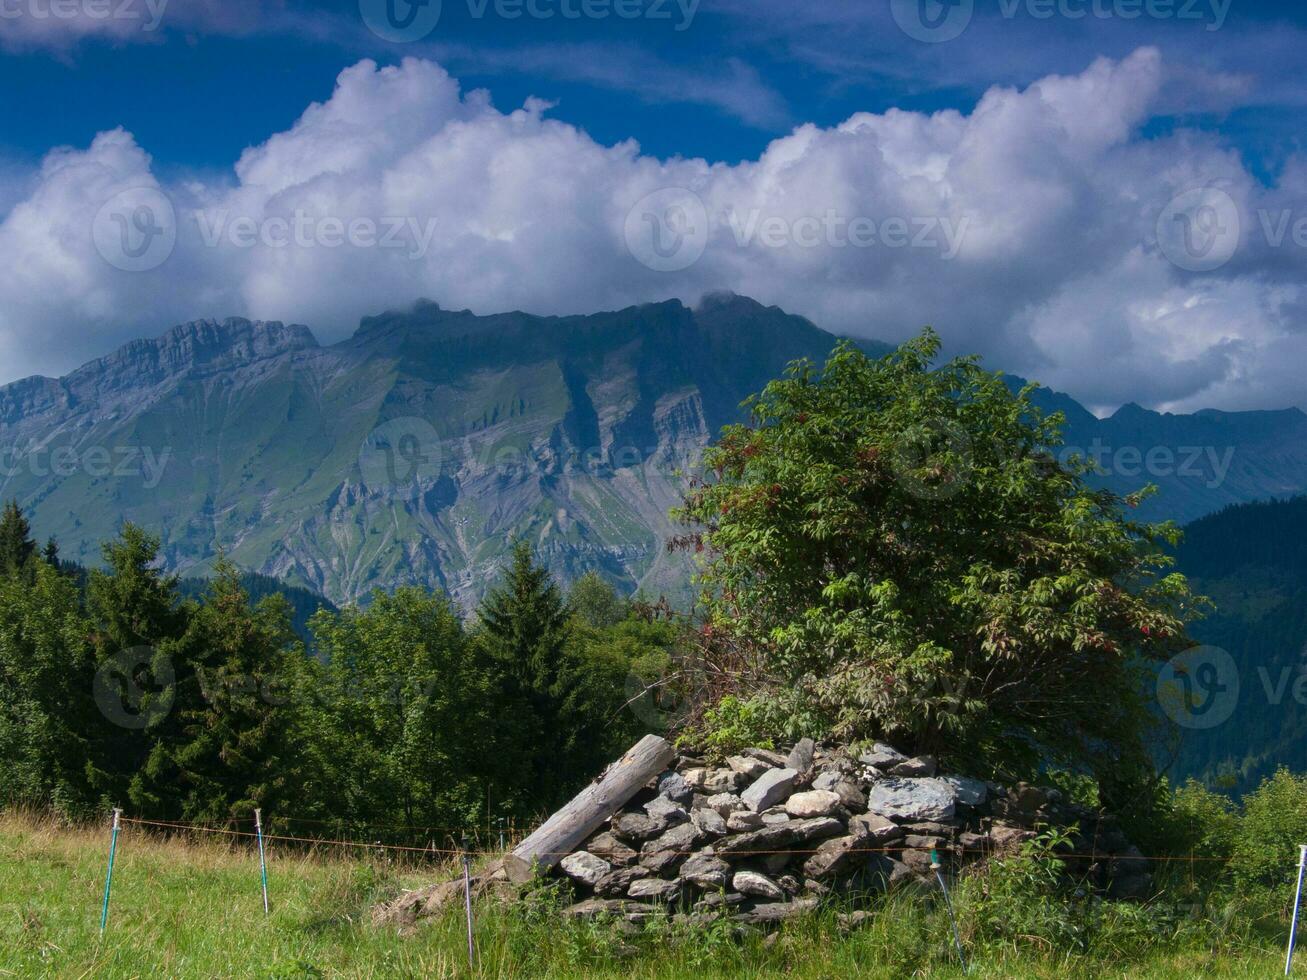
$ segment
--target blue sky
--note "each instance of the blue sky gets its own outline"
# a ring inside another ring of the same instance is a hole
[[[31,372],[60,373],[130,337],[158,332],[177,319],[234,314],[305,321],[328,341],[348,333],[360,314],[426,297],[487,312],[514,306],[548,314],[732,288],[808,315],[825,327],[898,339],[929,319],[950,343],[1065,388],[1101,410],[1131,399],[1162,407],[1307,405],[1292,371],[1307,324],[1303,253],[1292,233],[1304,207],[1307,14],[1299,5],[1191,0],[877,0],[803,4],[770,0],[505,0],[444,0],[431,30],[404,44],[372,31],[386,0],[312,4],[170,0],[0,0],[0,255],[9,269],[0,282],[0,383]],[[273,253],[193,244],[194,228],[179,216],[176,247],[158,268],[122,271],[89,251],[96,217],[113,195],[143,185],[158,189],[176,215],[248,213],[258,222],[292,207],[384,221],[399,200],[415,239],[432,238],[406,265],[306,249]],[[706,252],[688,268],[658,269],[636,256],[621,221],[639,192],[681,187],[706,202]],[[1193,213],[1168,214],[1176,194],[1212,187],[1240,211],[1243,240],[1213,269],[1146,261],[1169,250],[1150,229],[1220,212],[1200,194]],[[841,251],[849,222],[901,220],[908,226],[942,220],[968,232],[932,254]],[[759,252],[751,229],[777,215],[787,223],[779,242]],[[824,222],[819,248],[785,239],[807,217]],[[281,262],[279,283],[267,282],[267,256]],[[480,182],[478,165],[509,177]],[[345,154],[315,170],[306,160]]]
[[[536,0],[549,19],[503,17],[518,7],[493,0],[475,17],[480,0],[444,0],[436,28],[415,43],[389,43],[367,29],[358,2],[299,4],[226,3],[221,17],[188,0],[153,0],[164,5],[158,29],[119,36],[11,41],[0,65],[0,144],[12,159],[34,160],[56,144],[85,145],[95,133],[121,125],[135,134],[163,167],[226,168],[242,149],[289,125],[309,102],[327,99],[341,67],[365,57],[388,63],[410,55],[434,57],[470,87],[487,87],[502,106],[518,105],[530,95],[558,102],[559,113],[605,144],[635,137],[650,154],[698,156],[732,162],[759,154],[767,142],[802,121],[831,126],[857,111],[967,109],[992,84],[1023,85],[1051,72],[1079,72],[1095,55],[1123,56],[1145,42],[1198,67],[1244,76],[1256,94],[1234,106],[1196,99],[1156,125],[1184,124],[1220,130],[1260,169],[1273,170],[1304,140],[1307,85],[1301,79],[1307,7],[1259,0],[1174,0],[1170,16],[1127,18],[1130,3],[1107,0],[995,0],[979,3],[965,32],[944,44],[925,44],[904,35],[885,0],[804,5],[751,0],[638,0],[645,16],[564,19],[564,10],[581,10],[581,0]],[[152,18],[145,0],[103,0],[136,15],[144,26]],[[46,5],[52,0],[3,0],[11,12]],[[1074,20],[1057,10],[1086,13]]]

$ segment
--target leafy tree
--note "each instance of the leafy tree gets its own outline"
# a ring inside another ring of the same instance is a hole
[[[407,826],[456,826],[473,822],[484,812],[489,793],[494,810],[502,800],[493,781],[517,762],[494,741],[493,670],[467,637],[448,598],[416,588],[403,588],[390,595],[376,593],[369,608],[319,612],[310,624],[324,663],[308,662],[305,686],[297,693],[297,736],[308,744],[319,797],[333,816],[375,823],[402,823]]]
[[[0,517],[0,575],[15,575],[27,572],[32,558],[37,549],[36,543],[31,537],[31,527],[15,499],[6,504]]]
[[[875,361],[847,342],[838,346],[820,372],[809,362],[797,362],[753,402],[751,424],[730,426],[704,459],[710,479],[692,487],[680,515],[695,528],[681,543],[699,551],[708,628],[728,635],[752,657],[753,687],[741,693],[779,706],[789,728],[852,737],[885,736],[901,743],[1026,770],[1055,758],[1096,772],[1106,803],[1150,769],[1140,736],[1145,717],[1136,666],[1184,645],[1185,624],[1199,608],[1183,577],[1170,572],[1163,546],[1178,537],[1173,526],[1132,523],[1121,509],[1139,502],[1087,488],[1088,463],[1059,464],[1052,451],[1060,442],[1060,416],[1043,417],[1029,399],[967,357],[932,369],[940,341],[928,330],[890,356]]]
[[[568,605],[574,615],[587,625],[598,628],[612,627],[623,620],[628,612],[627,604],[619,597],[613,585],[594,572],[588,572],[573,584],[568,597]]]

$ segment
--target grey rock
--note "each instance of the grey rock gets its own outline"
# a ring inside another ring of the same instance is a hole
[[[845,824],[839,819],[832,817],[821,817],[817,818],[795,821],[797,842],[804,843],[843,834],[846,830]]]
[[[732,886],[734,890],[745,895],[762,898],[774,901],[781,901],[785,899],[785,893],[781,887],[765,875],[750,871],[743,870],[735,873],[732,879]]]
[[[727,758],[726,762],[731,769],[751,780],[759,777],[773,767],[762,761],[748,756],[739,755]]]
[[[747,925],[769,925],[783,922],[815,909],[817,904],[816,899],[797,899],[791,902],[783,902],[760,904],[749,910],[736,913],[731,917],[734,922]]]
[[[803,872],[807,877],[818,880],[823,880],[842,874],[860,864],[866,863],[870,855],[868,848],[872,846],[869,838],[864,836],[851,835],[824,841],[804,863]]]
[[[815,749],[815,742],[809,738],[803,738],[796,744],[787,757],[785,766],[801,774],[809,771],[813,765]]]
[[[802,883],[799,879],[792,875],[784,875],[777,878],[777,884],[788,894],[792,896],[797,895],[802,891]]]
[[[651,819],[661,823],[665,828],[684,822],[691,817],[683,806],[667,797],[660,795],[645,804],[645,811]]]
[[[777,806],[769,809],[758,815],[763,825],[770,825],[786,823],[792,819],[783,806]]]
[[[648,869],[655,874],[662,874],[681,865],[689,856],[691,851],[701,838],[701,831],[692,823],[683,823],[669,830],[656,839],[646,842],[642,847],[639,860],[640,865]]]
[[[770,825],[756,831],[726,837],[715,844],[715,852],[722,857],[729,858],[771,853],[790,845],[833,836],[844,833],[845,827],[838,819],[826,817],[807,820],[793,820],[782,824]]]
[[[660,795],[684,806],[689,806],[693,796],[693,789],[679,772],[672,771],[666,774],[658,781],[657,788]]]
[[[967,777],[948,776],[943,779],[952,787],[958,802],[968,806],[979,806],[984,804],[988,797],[988,788],[985,782]]]
[[[818,775],[813,783],[813,790],[825,790],[833,792],[840,796],[841,802],[846,808],[852,811],[866,810],[866,795],[855,781],[834,770],[829,770]]]
[[[619,916],[632,912],[638,912],[637,903],[620,900],[609,900],[594,898],[575,904],[564,911],[564,915],[574,918],[590,919],[602,916]]]
[[[692,820],[702,833],[705,838],[713,838],[723,836],[728,832],[727,823],[717,811],[709,808],[704,808],[693,811]]]
[[[770,770],[754,782],[741,794],[741,798],[750,809],[759,812],[783,802],[792,792],[799,773],[792,769],[784,768]]]
[[[792,817],[803,819],[833,815],[841,808],[842,800],[838,794],[828,790],[813,790],[792,794],[785,803],[785,811]]]
[[[738,812],[733,812],[727,817],[726,824],[729,833],[742,833],[758,829],[764,826],[764,819],[762,815],[745,810]]]
[[[944,846],[946,843],[945,839],[937,836],[926,835],[908,834],[904,839],[904,846],[909,848],[927,850],[936,850]]]
[[[936,760],[931,756],[919,756],[904,761],[891,766],[888,770],[888,774],[900,777],[929,777],[935,775],[937,767]]]
[[[613,818],[611,825],[611,833],[619,839],[629,842],[636,842],[643,841],[661,834],[666,828],[660,821],[654,820],[644,814],[624,813]]]
[[[674,901],[681,894],[682,886],[678,881],[668,881],[656,878],[645,878],[632,883],[627,893],[632,899],[649,900],[666,903]]]
[[[619,840],[610,832],[603,832],[596,835],[586,842],[584,849],[598,857],[608,862],[615,867],[627,867],[634,863],[638,856],[637,852]]]
[[[871,923],[874,919],[874,913],[867,910],[857,910],[847,913],[839,913],[836,918],[840,928],[846,932],[855,930]]]
[[[727,818],[732,812],[746,810],[747,806],[739,796],[733,793],[721,793],[709,797],[706,801],[706,806],[712,808],[722,816]]]
[[[713,854],[701,852],[690,857],[680,868],[680,877],[687,882],[703,890],[710,891],[724,889],[728,883],[730,871],[730,864]]]
[[[945,781],[933,778],[909,779],[889,778],[873,785],[868,795],[868,811],[899,821],[939,820],[952,818],[955,811],[955,798],[952,787]]]
[[[709,795],[737,792],[746,781],[744,776],[729,769],[714,769],[703,768],[687,770],[684,774],[685,781],[694,789]]]
[[[788,821],[783,824],[766,826],[758,830],[725,837],[714,846],[718,856],[727,857],[735,856],[748,857],[758,853],[767,853],[793,844],[798,838],[798,821]]]
[[[638,866],[616,869],[603,877],[595,884],[594,889],[598,896],[606,898],[618,898],[625,895],[631,884],[650,875],[649,869]]]
[[[882,771],[887,771],[895,765],[907,761],[907,756],[885,743],[876,742],[871,750],[860,755],[860,761]]]
[[[747,901],[747,897],[737,892],[719,891],[706,893],[695,906],[696,909],[720,909],[740,905]]]
[[[786,756],[770,750],[750,747],[743,750],[740,754],[761,761],[774,768],[783,768],[786,764]]]
[[[594,887],[598,881],[612,870],[612,866],[606,861],[586,851],[581,851],[569,855],[560,862],[560,867],[568,877],[590,887]]]

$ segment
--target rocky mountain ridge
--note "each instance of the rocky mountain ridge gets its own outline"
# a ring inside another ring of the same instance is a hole
[[[0,388],[0,496],[18,498],[40,534],[57,536],[68,558],[92,565],[123,519],[136,521],[161,535],[164,558],[175,571],[203,575],[221,548],[243,567],[317,591],[338,604],[365,598],[372,589],[415,583],[447,590],[468,605],[492,582],[512,542],[524,537],[564,582],[593,569],[629,590],[684,597],[688,568],[664,548],[687,473],[723,424],[742,418],[740,403],[797,358],[823,359],[838,339],[802,318],[725,293],[690,309],[676,300],[584,316],[476,315],[427,303],[365,319],[351,339],[322,347],[305,326],[237,319],[193,321],[152,340],[134,342],[59,379],[29,378]],[[1300,411],[1164,415],[1128,406],[1109,419],[1097,419],[1066,396],[1040,391],[1044,404],[1067,412],[1067,444],[1102,459],[1104,485],[1125,492],[1154,481],[1164,490],[1140,514],[1187,521],[1231,503],[1307,490],[1307,418]]]

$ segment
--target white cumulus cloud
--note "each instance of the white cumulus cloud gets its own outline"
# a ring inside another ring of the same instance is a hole
[[[9,175],[0,222],[0,379],[61,372],[117,343],[186,319],[240,315],[307,322],[326,341],[346,336],[362,316],[427,298],[481,312],[573,313],[730,289],[808,316],[829,329],[896,340],[931,322],[955,351],[980,351],[995,366],[1036,377],[1100,408],[1131,400],[1171,407],[1307,404],[1297,373],[1283,365],[1305,361],[1307,243],[1295,241],[1295,221],[1307,219],[1307,164],[1294,159],[1273,187],[1251,176],[1236,153],[1210,133],[1144,134],[1173,81],[1157,50],[1142,49],[1120,60],[1099,59],[1077,75],[1046,77],[1023,89],[995,86],[970,111],[858,113],[835,127],[800,126],[752,159],[734,165],[645,155],[634,142],[603,146],[535,100],[505,113],[482,91],[465,92],[439,64],[414,59],[386,68],[366,60],[342,71],[330,100],[310,106],[292,127],[243,152],[228,179],[159,181],[147,151],[123,130],[100,134],[89,147],[53,149],[35,174]],[[1197,188],[1197,205],[1171,214],[1167,202]],[[1190,262],[1176,243],[1202,253]]]

